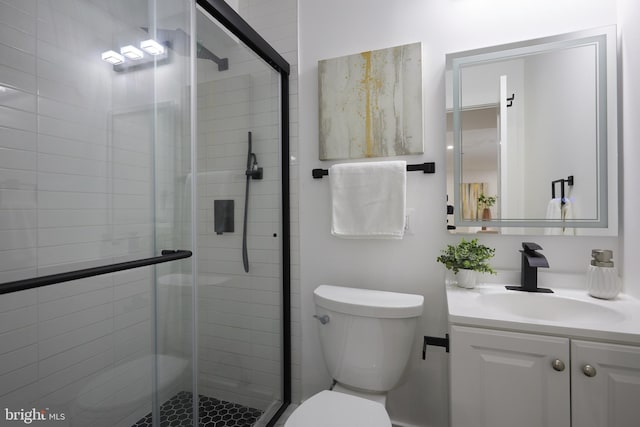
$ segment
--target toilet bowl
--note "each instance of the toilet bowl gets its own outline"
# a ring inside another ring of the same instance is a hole
[[[303,402],[291,415],[284,427],[391,427],[391,422],[385,408],[386,393],[397,386],[407,365],[415,337],[416,326],[423,309],[423,297],[419,295],[322,285],[314,290],[314,299],[324,361],[335,384],[331,391],[324,390]]]
[[[391,427],[392,425],[384,406],[379,403],[366,399],[339,392],[324,390],[311,397],[299,406],[291,415],[285,424],[285,427],[357,427]]]

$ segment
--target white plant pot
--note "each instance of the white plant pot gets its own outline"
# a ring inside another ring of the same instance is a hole
[[[477,281],[477,271],[465,269],[461,269],[456,273],[457,283],[458,286],[464,288],[475,288]]]

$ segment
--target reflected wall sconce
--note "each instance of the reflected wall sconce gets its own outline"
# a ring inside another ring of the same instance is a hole
[[[125,46],[120,49],[120,53],[126,57],[127,58],[133,60],[138,60],[143,58],[144,57],[144,53],[139,49],[132,45],[128,45],[126,46]]]
[[[140,46],[144,51],[153,56],[156,56],[165,53],[165,48],[163,45],[152,39],[150,39],[141,42]]]
[[[102,60],[107,62],[113,65],[116,65],[121,64],[125,62],[125,58],[120,54],[112,50],[108,50],[108,51],[103,52],[101,56]]]
[[[119,53],[113,50],[104,51],[101,55],[102,60],[113,65],[113,70],[117,72],[130,71],[146,68],[156,65],[160,65],[169,62],[169,42],[163,44],[153,39],[149,39],[141,42],[139,48],[131,44],[121,47]]]

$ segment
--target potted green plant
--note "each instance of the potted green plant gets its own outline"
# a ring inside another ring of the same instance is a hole
[[[449,245],[441,251],[441,255],[437,257],[437,261],[444,264],[447,269],[452,271],[456,277],[458,286],[469,288],[475,287],[477,276],[477,272],[495,274],[497,274],[487,261],[495,255],[495,249],[478,243],[478,239],[473,239],[468,241],[463,238],[457,245]]]
[[[477,199],[477,205],[479,210],[482,209],[481,216],[482,220],[491,220],[492,216],[491,215],[491,207],[494,206],[497,200],[497,196],[488,196],[481,192]],[[486,226],[482,226],[482,230],[486,230]]]
[[[488,196],[481,192],[477,199],[477,203],[478,209],[482,209],[483,211],[482,215],[482,219],[491,219],[491,213],[490,208],[496,204],[497,198],[496,196]],[[485,218],[485,215],[488,215],[488,218]]]
[[[480,208],[489,208],[495,205],[497,198],[496,196],[487,196],[483,193],[481,193],[478,197],[477,201],[479,209]]]

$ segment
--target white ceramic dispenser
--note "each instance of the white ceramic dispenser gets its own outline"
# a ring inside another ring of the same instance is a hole
[[[587,271],[586,279],[588,292],[590,296],[602,299],[613,299],[620,293],[621,289],[621,281],[620,281],[612,259],[614,253],[610,250],[594,249],[592,252],[592,259]]]

